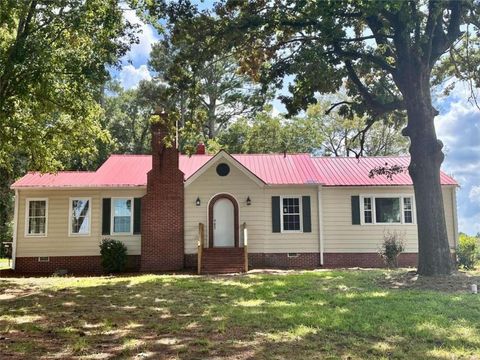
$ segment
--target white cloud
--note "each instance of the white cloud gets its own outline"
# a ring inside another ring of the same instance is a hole
[[[473,186],[470,191],[469,194],[469,198],[472,202],[476,202],[480,204],[480,186]]]
[[[129,52],[125,56],[122,60],[125,62],[131,62],[137,65],[144,64],[148,61],[149,56],[153,43],[157,41],[159,37],[155,29],[150,25],[144,23],[137,15],[133,10],[128,9],[124,13],[125,19],[129,21],[131,24],[135,24],[139,26],[139,31],[137,35],[139,42],[138,44],[133,44]]]
[[[466,100],[465,93],[459,91],[447,98],[443,99],[440,107],[447,110],[435,119],[438,136],[444,143],[446,156],[443,168],[448,174],[452,174],[460,184],[457,197],[459,224],[459,230],[473,235],[480,230],[480,111]]]
[[[141,80],[151,80],[151,76],[148,69],[145,63],[137,68],[132,65],[123,66],[120,72],[117,77],[120,82],[125,89],[135,88]]]

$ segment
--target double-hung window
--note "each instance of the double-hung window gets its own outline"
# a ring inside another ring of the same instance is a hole
[[[71,198],[70,201],[70,235],[89,235],[90,233],[91,205],[91,198]]]
[[[365,224],[414,224],[414,217],[413,196],[400,196],[378,195],[379,196],[370,195],[368,196],[362,196],[362,222]]]
[[[133,218],[132,214],[133,208],[133,202],[132,198],[112,198],[112,212],[111,210],[112,217],[112,222],[111,220],[112,228],[111,234],[132,234],[133,226]]]
[[[26,236],[46,236],[47,232],[48,201],[47,199],[27,199],[26,204]]]
[[[301,197],[282,197],[282,230],[285,232],[294,231],[298,232],[302,231]]]

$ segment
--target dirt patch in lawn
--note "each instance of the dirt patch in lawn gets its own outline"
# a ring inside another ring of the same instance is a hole
[[[480,290],[480,272],[468,272],[458,271],[450,276],[438,276],[430,277],[420,276],[414,271],[391,271],[384,274],[384,276],[379,278],[377,281],[380,286],[392,289],[408,289],[429,290],[454,293],[455,292],[459,292],[463,293],[471,291],[471,285],[476,283]]]

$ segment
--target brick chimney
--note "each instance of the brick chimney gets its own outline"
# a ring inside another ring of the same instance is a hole
[[[165,137],[169,135],[168,117],[165,112],[160,112],[160,122],[155,123],[151,126],[152,136],[152,168],[147,175],[147,193],[142,199],[141,231],[142,235],[141,244],[141,271],[165,271],[178,270],[184,268],[184,175],[179,169],[179,153],[175,145],[167,147],[164,142]]]
[[[199,143],[197,146],[196,154],[199,155],[205,155],[206,153],[206,148],[204,143]]]

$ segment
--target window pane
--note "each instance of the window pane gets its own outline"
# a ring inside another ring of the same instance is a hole
[[[78,199],[72,201],[72,234],[88,234],[89,230],[89,200],[82,200]]]
[[[404,209],[407,210],[412,210],[412,199],[410,198],[405,198],[403,199],[404,203]]]
[[[364,198],[364,209],[367,210],[371,210],[372,208],[371,198]]]
[[[284,223],[284,230],[289,231],[296,231],[300,230],[300,216],[298,215],[284,215],[284,219],[283,217]]]
[[[400,198],[375,198],[376,216],[376,223],[400,223]]]
[[[412,212],[410,211],[405,211],[405,215],[404,213],[405,219],[405,223],[413,223],[413,221]]]
[[[299,198],[284,198],[283,201],[283,213],[286,214],[299,214],[300,209],[299,204]]]
[[[367,223],[372,223],[373,219],[372,218],[372,212],[370,211],[365,211],[364,218],[364,222]]]
[[[114,209],[113,230],[116,233],[127,233],[131,232],[131,207],[132,203],[130,199],[116,199],[113,201],[114,205]]]
[[[29,216],[45,216],[46,208],[46,201],[40,200],[42,201],[30,201],[29,204]]]

